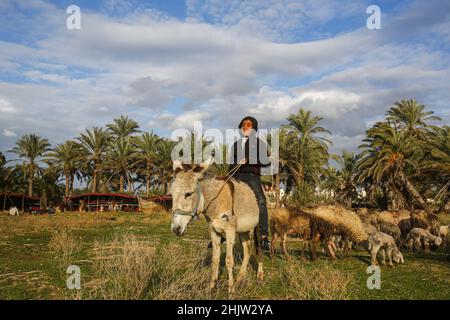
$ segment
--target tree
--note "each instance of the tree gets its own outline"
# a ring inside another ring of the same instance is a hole
[[[352,206],[352,199],[357,196],[357,188],[355,180],[356,171],[357,167],[358,155],[356,155],[352,152],[350,152],[343,150],[341,155],[334,158],[339,166],[337,174],[339,186],[337,194],[337,197],[346,207],[351,208]]]
[[[157,160],[156,165],[157,166],[159,179],[164,193],[167,193],[169,189],[169,184],[172,179],[173,171],[172,157],[171,156],[172,150],[175,145],[175,142],[168,139],[161,139],[159,144]]]
[[[63,174],[65,179],[65,196],[69,196],[71,193],[71,189],[75,175],[78,169],[82,155],[82,149],[80,145],[74,141],[69,140],[61,144],[56,145],[55,147],[51,149],[47,156],[46,162],[51,166],[58,172]]]
[[[92,192],[97,192],[98,176],[102,171],[102,166],[105,156],[106,150],[110,141],[110,137],[107,131],[100,127],[93,127],[92,131],[86,129],[86,132],[81,134],[77,139],[80,143],[82,147],[82,158],[85,164],[91,169],[93,178],[92,185]]]
[[[367,130],[367,138],[363,140],[368,143],[359,146],[364,149],[361,155],[361,159],[358,163],[358,168],[360,171],[359,181],[361,182],[366,178],[371,178],[375,183],[388,185],[395,189],[401,187],[428,212],[432,212],[423,198],[409,179],[409,175],[419,170],[418,161],[421,157],[422,148],[424,144],[421,140],[413,138],[406,130],[399,130],[398,126],[389,122],[377,122],[372,129]]]
[[[106,167],[112,170],[113,173],[119,175],[119,182],[120,192],[124,193],[125,178],[127,180],[127,184],[130,191],[132,187],[132,182],[130,176],[130,168],[132,164],[133,158],[135,155],[135,148],[130,139],[122,137],[110,144],[107,149],[107,154]]]
[[[146,132],[141,135],[134,138],[134,142],[136,147],[136,153],[133,162],[133,167],[139,172],[143,173],[145,177],[146,189],[146,194],[148,197],[151,189],[151,177],[157,160],[158,154],[158,148],[160,144],[160,139],[157,135],[152,132]]]
[[[304,184],[306,178],[310,182],[317,181],[320,173],[328,161],[328,144],[331,144],[331,141],[322,136],[325,134],[331,134],[330,131],[318,125],[322,118],[317,116],[313,116],[311,112],[300,109],[297,114],[290,114],[287,119],[289,124],[285,128],[289,129],[290,138],[286,139],[284,143],[289,143],[292,147],[288,147],[290,154],[289,160],[287,160],[287,165],[291,173],[294,177],[298,187]]]
[[[9,152],[13,153],[24,159],[23,164],[26,169],[27,174],[28,178],[28,195],[31,196],[33,195],[33,180],[36,173],[41,171],[39,164],[42,158],[49,149],[50,145],[47,139],[44,139],[34,134],[28,134],[23,136],[16,142],[16,146],[11,150]],[[17,161],[20,159],[16,159],[13,161]]]
[[[139,126],[137,122],[131,119],[126,116],[121,115],[120,117],[113,120],[113,123],[109,124],[106,126],[113,136],[119,138],[125,138],[130,136],[135,133],[139,132],[138,127],[139,129]]]
[[[395,106],[390,109],[387,113],[387,120],[396,123],[400,130],[405,130],[410,135],[415,138],[425,140],[426,136],[430,129],[430,125],[426,122],[433,121],[437,121],[442,120],[438,117],[433,115],[433,111],[424,111],[425,107],[424,105],[419,105],[416,100],[402,100],[399,102],[395,102]]]

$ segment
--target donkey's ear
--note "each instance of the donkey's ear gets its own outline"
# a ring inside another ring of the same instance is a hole
[[[193,170],[193,171],[197,173],[206,171],[209,167],[214,161],[214,157],[211,156],[211,157],[207,159],[203,162],[195,167]]]
[[[183,168],[181,161],[177,160],[173,160],[173,170],[175,173],[175,174],[179,172],[179,171],[184,169]]]

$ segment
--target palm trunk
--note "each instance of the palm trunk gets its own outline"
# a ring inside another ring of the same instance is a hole
[[[120,184],[120,193],[124,193],[124,177],[122,173],[120,176],[119,186]]]
[[[92,191],[94,193],[98,192],[97,191],[97,174],[95,171],[93,175]]]
[[[133,183],[131,178],[131,174],[129,174],[125,173],[127,178],[128,190],[129,192],[133,192],[133,188],[134,190],[132,183]]]
[[[33,182],[34,170],[33,165],[30,165],[30,170],[28,180],[28,196],[30,196],[31,197],[33,193]]]
[[[71,174],[70,177],[70,195],[73,195],[74,191],[74,174]]]
[[[94,166],[93,179],[92,192],[95,193],[97,192],[97,163],[95,163]]]
[[[151,170],[151,163],[149,160],[146,165],[147,172],[146,175],[146,196],[148,197],[150,194],[150,190]]]
[[[69,196],[70,184],[70,172],[69,174],[66,170],[65,175],[65,195],[66,197]]]
[[[147,173],[146,178],[146,196],[148,197],[150,193],[150,184],[151,174],[149,173]]]
[[[414,186],[405,175],[404,173],[400,171],[400,178],[406,189],[412,198],[414,198],[422,207],[428,214],[431,214],[432,212],[428,205],[426,203],[422,196],[419,193]]]

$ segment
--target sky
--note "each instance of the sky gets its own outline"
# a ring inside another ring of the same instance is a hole
[[[415,99],[442,118],[441,124],[450,124],[450,1],[441,1],[265,0],[191,0],[125,1],[113,0],[89,1],[1,0],[0,6],[0,150],[4,153],[24,134],[35,133],[56,144],[75,137],[87,128],[104,125],[121,115],[127,115],[138,122],[142,130],[151,131],[167,137],[177,128],[192,128],[194,121],[202,121],[205,128],[235,128],[242,116],[251,115],[259,120],[261,128],[274,128],[286,123],[286,117],[302,107],[325,119],[320,123],[332,132],[332,153],[344,149],[356,151],[366,129],[382,117],[394,103],[402,99]],[[68,30],[66,8],[73,3],[81,8],[81,30]],[[367,7],[376,4],[381,9],[381,29],[370,30],[366,27]]]

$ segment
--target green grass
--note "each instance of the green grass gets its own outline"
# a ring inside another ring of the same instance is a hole
[[[185,251],[196,246],[206,246],[208,239],[208,228],[204,219],[191,224],[183,238],[178,238],[169,231],[170,216],[166,213],[151,215],[128,213],[79,214],[75,213],[66,213],[53,216],[20,217],[0,216],[0,299],[62,299],[79,298],[75,292],[65,288],[67,266],[62,266],[49,244],[57,231],[65,230],[80,243],[70,263],[80,266],[82,273],[82,285],[97,280],[101,277],[96,270],[94,246],[103,241],[108,241],[119,235],[130,234],[158,248],[164,248],[170,244],[180,244]],[[286,279],[286,275],[302,277],[319,282],[317,287],[307,283],[305,290],[312,291],[307,297],[328,298],[316,293],[339,280],[336,275],[343,275],[349,281],[345,288],[345,298],[354,299],[450,299],[450,252],[414,253],[405,253],[405,264],[390,267],[381,266],[381,290],[368,290],[366,285],[369,257],[367,253],[362,251],[353,251],[351,257],[331,261],[321,254],[316,262],[299,259],[300,243],[295,240],[288,240],[288,247],[293,257],[289,263],[278,256],[272,260],[266,255],[264,263],[266,279],[262,284],[254,285],[255,271],[249,272],[248,286],[254,286],[239,297],[259,299],[279,299],[305,297],[302,293],[296,292],[291,286],[300,283],[302,279]],[[226,287],[222,282],[227,278],[223,266],[220,275],[222,283],[220,290],[216,298],[227,298]],[[236,249],[237,267],[239,266],[241,251]],[[442,216],[444,223],[450,223],[450,217]],[[330,298],[339,298],[333,292]],[[209,268],[208,262],[203,268]]]

